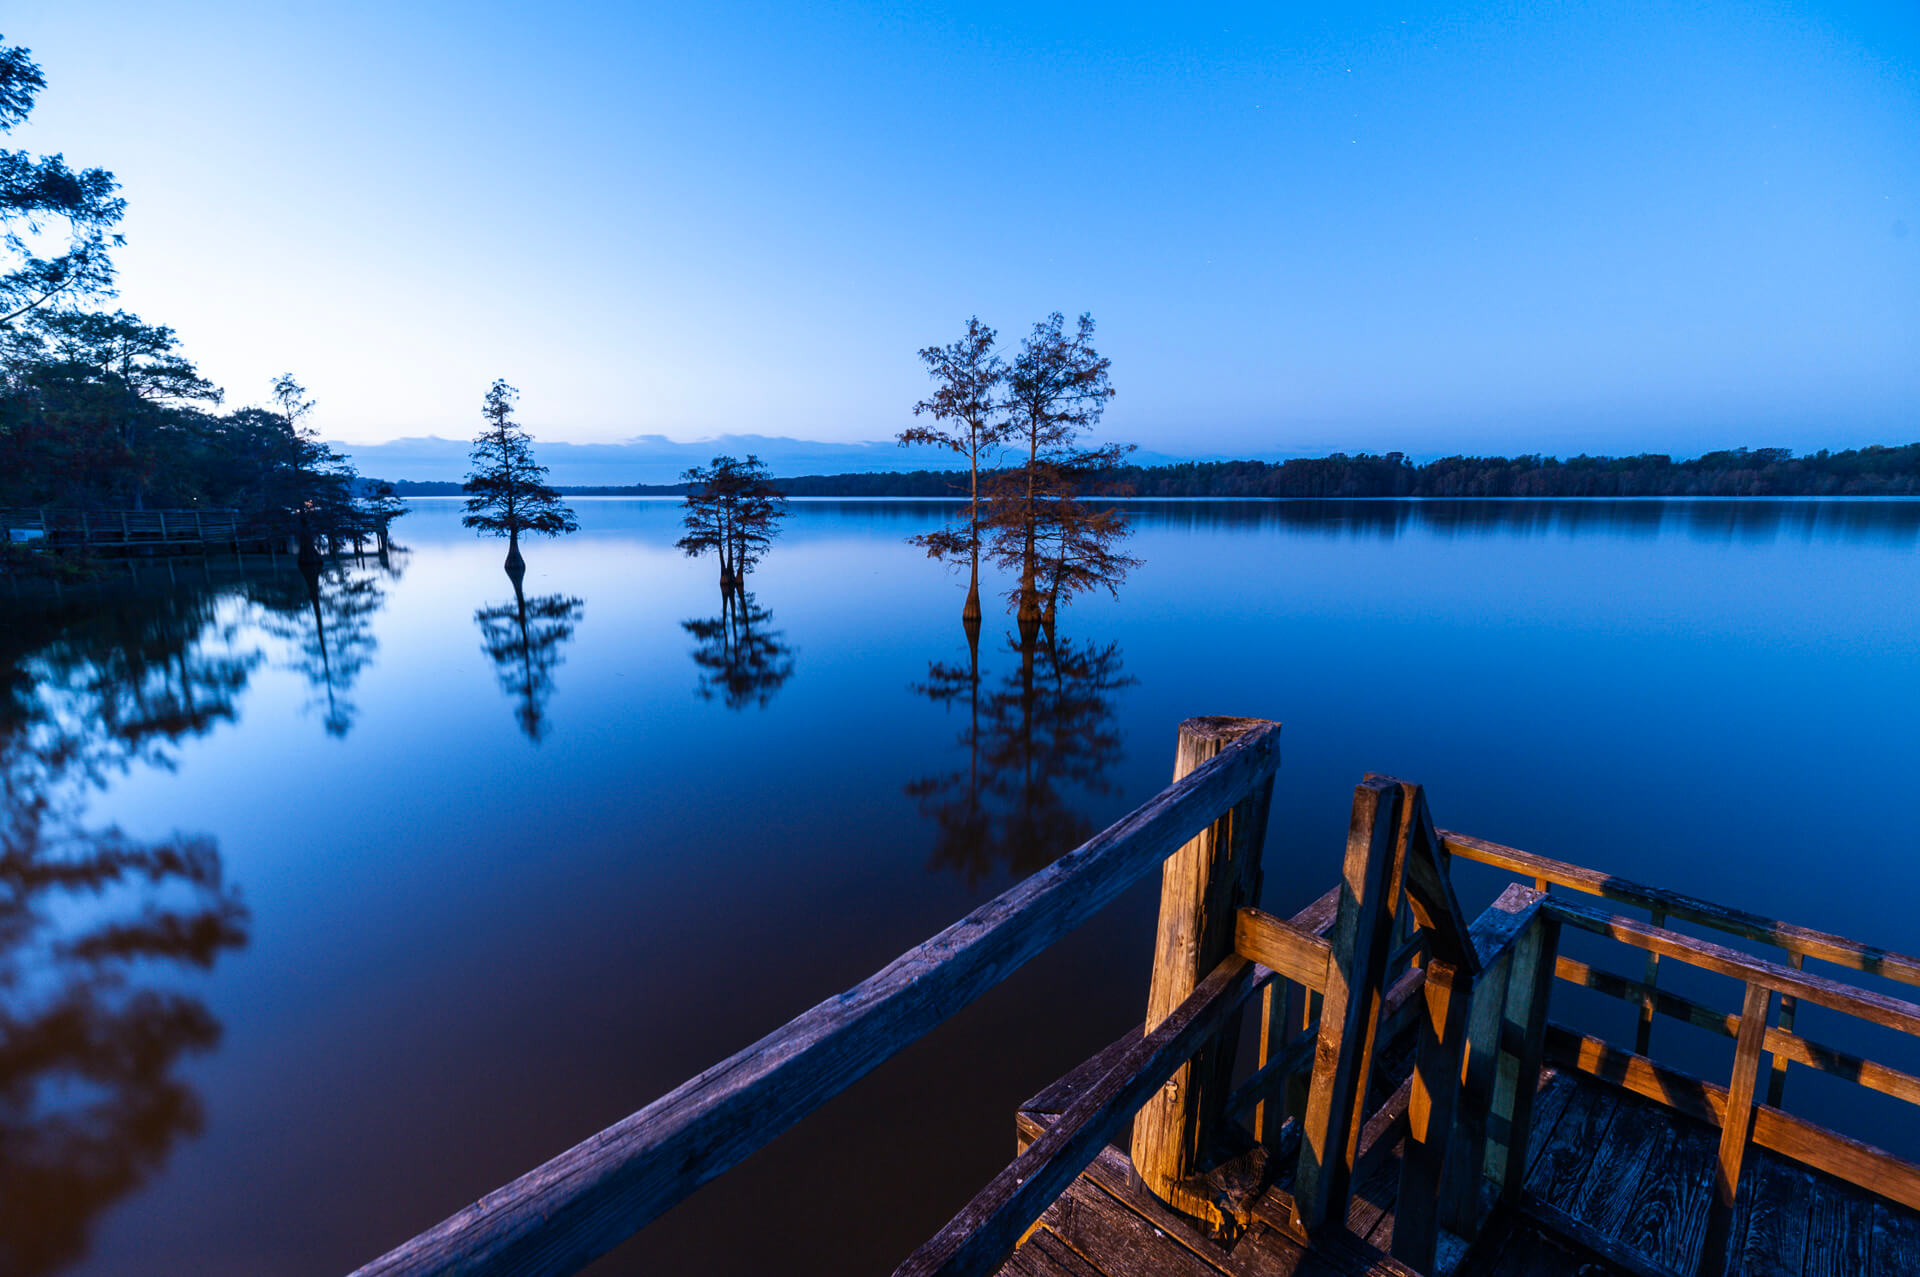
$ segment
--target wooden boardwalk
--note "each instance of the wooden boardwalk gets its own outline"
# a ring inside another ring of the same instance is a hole
[[[1028,1103],[1017,1117],[1018,1155],[900,1267],[894,1277],[1274,1277],[1456,1277],[1580,1273],[1659,1277],[1920,1275],[1920,1164],[1781,1108],[1788,1070],[1814,1071],[1920,1106],[1920,1077],[1807,1036],[1794,1017],[1810,1003],[1830,1029],[1862,1024],[1920,1039],[1920,1004],[1879,991],[1855,977],[1920,987],[1920,959],[1438,829],[1421,786],[1373,774],[1359,783],[1335,886],[1287,920],[1256,908],[1280,728],[1262,720],[1205,717],[1181,724],[1172,785],[1114,825],[862,981],[612,1126],[462,1209],[360,1269],[360,1277],[482,1273],[554,1276],[578,1271],[1014,972],[1146,875],[1159,872],[1161,896],[1145,1022]],[[1562,984],[1625,1000],[1639,1009],[1633,1051],[1552,1022],[1549,1007]],[[1733,1040],[1725,1083],[1689,1076],[1651,1057],[1656,1015]],[[1451,881],[1457,859],[1499,868],[1514,881],[1477,917],[1464,910]],[[1659,986],[1676,963],[1730,979],[1739,989],[1737,1014]],[[1669,929],[1671,918],[1730,937],[1746,950]],[[1595,964],[1624,954],[1637,976]]]
[[[1548,1068],[1541,1076],[1522,1204],[1474,1245],[1448,1255],[1452,1277],[1555,1277],[1577,1273],[1694,1277],[1702,1257],[1719,1132],[1702,1122],[1675,1118],[1661,1106],[1596,1079]],[[1255,1202],[1253,1226],[1230,1240],[1217,1239],[1143,1189],[1122,1146],[1109,1146],[1040,1219],[1037,1229],[999,1271],[1007,1277],[1403,1277],[1409,1270],[1390,1259],[1403,1144],[1381,1152],[1356,1179],[1344,1235],[1303,1244],[1291,1236],[1280,1213]],[[1745,1172],[1725,1270],[1729,1277],[1907,1277],[1920,1272],[1920,1213],[1762,1151]],[[1049,1128],[1097,1060],[1024,1104],[1017,1122],[1022,1145]]]
[[[293,551],[301,531],[291,515],[268,520],[245,517],[233,509],[71,510],[49,507],[27,508],[0,508],[0,538],[19,544],[117,555],[138,554],[205,554],[215,550]],[[359,542],[382,543],[385,536],[386,522],[369,516],[333,521],[323,533],[338,546]]]

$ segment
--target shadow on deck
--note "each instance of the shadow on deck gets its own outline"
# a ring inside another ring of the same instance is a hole
[[[1471,1248],[1456,1243],[1436,1269],[1460,1277],[1542,1277],[1572,1274],[1692,1277],[1700,1267],[1712,1194],[1719,1130],[1592,1077],[1548,1069],[1541,1074],[1528,1150],[1525,1192],[1518,1210],[1499,1213]],[[1255,1202],[1253,1227],[1225,1242],[1167,1207],[1143,1188],[1123,1147],[1111,1144],[1044,1214],[1034,1232],[1000,1271],[1008,1277],[1349,1277],[1413,1272],[1390,1257],[1402,1146],[1361,1149],[1345,1229],[1304,1246],[1287,1233],[1283,1200]],[[1769,1152],[1756,1151],[1745,1166],[1725,1271],[1732,1277],[1901,1277],[1920,1272],[1920,1214]],[[1022,1147],[1049,1127],[1075,1094],[1096,1079],[1109,1050],[1023,1105],[1017,1123]]]

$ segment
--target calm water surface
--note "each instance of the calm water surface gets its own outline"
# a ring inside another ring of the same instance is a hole
[[[680,557],[672,501],[580,501],[581,535],[529,546],[524,605],[501,570],[502,545],[463,532],[454,502],[422,501],[398,529],[405,553],[328,568],[315,601],[298,573],[181,570],[175,586],[10,603],[3,633],[6,893],[0,906],[0,1267],[27,1273],[342,1273],[610,1122],[875,968],[1163,787],[1179,719],[1194,714],[1267,715],[1286,724],[1264,903],[1287,912],[1333,882],[1353,784],[1369,769],[1423,781],[1442,825],[1909,951],[1918,950],[1920,505],[1894,502],[1165,504],[1137,508],[1139,570],[1118,601],[1086,600],[1062,615],[1055,643],[1024,654],[992,616],[974,668],[958,619],[962,587],[901,540],[941,517],[931,504],[799,502],[743,613],[724,611],[710,564]],[[1137,1021],[1144,1005],[1155,887],[1149,883],[1004,987],[601,1262],[593,1272],[886,1272],[1011,1157],[1016,1103]],[[1914,1111],[1796,1072],[1787,1107],[1920,1157]],[[1663,1020],[1655,1053],[1724,1077],[1726,1046]],[[1915,1051],[1803,1010],[1807,1031],[1920,1072]],[[1631,1010],[1560,994],[1555,1015],[1630,1043]],[[1737,1009],[1737,989],[1706,977],[1675,986]],[[1463,866],[1470,908],[1502,884]]]

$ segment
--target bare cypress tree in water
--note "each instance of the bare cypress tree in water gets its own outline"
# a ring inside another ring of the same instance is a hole
[[[970,319],[965,335],[951,345],[926,347],[918,353],[938,387],[931,397],[914,404],[915,416],[930,415],[935,424],[910,427],[899,435],[901,445],[921,443],[944,447],[969,460],[968,503],[957,522],[908,539],[926,550],[930,557],[953,563],[967,562],[970,574],[968,594],[963,609],[963,623],[977,628],[982,616],[979,600],[979,567],[983,513],[981,502],[981,468],[1007,428],[1000,393],[1007,370],[993,349],[996,334],[975,317]]]
[[[483,414],[487,424],[474,440],[470,458],[475,468],[463,485],[467,498],[463,525],[495,536],[506,535],[510,543],[504,566],[510,575],[524,574],[525,567],[517,542],[522,532],[553,536],[579,530],[573,512],[561,502],[558,492],[543,482],[547,469],[533,460],[530,437],[513,417],[518,390],[497,378],[484,399]]]

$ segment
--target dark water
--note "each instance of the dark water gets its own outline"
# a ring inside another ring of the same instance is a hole
[[[1141,507],[1134,582],[1062,615],[1056,643],[1022,657],[997,615],[982,638],[976,695],[954,582],[901,541],[939,515],[929,504],[800,502],[745,611],[724,612],[710,566],[679,557],[672,502],[585,501],[580,536],[531,546],[524,601],[499,569],[502,547],[462,532],[452,503],[420,502],[392,562],[330,567],[314,599],[297,573],[180,572],[174,586],[10,604],[4,631],[6,829],[0,920],[0,1253],[20,1272],[341,1273],[645,1102],[889,959],[1163,786],[1179,719],[1206,712],[1285,720],[1266,904],[1290,911],[1332,883],[1353,783],[1373,769],[1423,781],[1442,825],[1909,951],[1920,949],[1916,639],[1920,597],[1920,503],[1189,504]],[[603,1261],[595,1272],[887,1272],[1012,1154],[1015,1103],[1137,1021],[1144,1004],[1154,887],[1147,885],[1048,957]],[[1920,1157],[1914,1111],[1797,1072],[1787,1107]],[[1655,1053],[1724,1076],[1725,1045],[1663,1020]],[[1803,1012],[1807,1031],[1920,1071],[1913,1048]],[[1561,995],[1555,1014],[1630,1041],[1630,1010]],[[1711,980],[1676,985],[1737,1009],[1738,990]],[[1474,908],[1500,884],[1463,868]]]

